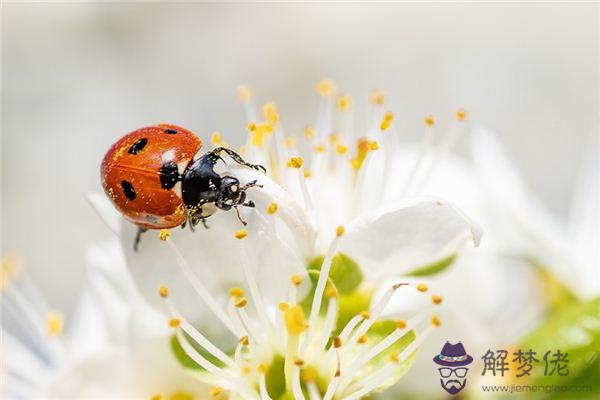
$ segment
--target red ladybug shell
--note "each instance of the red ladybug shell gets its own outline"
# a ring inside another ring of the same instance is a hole
[[[143,228],[154,229],[172,228],[183,224],[186,219],[185,208],[180,194],[175,189],[178,175],[177,167],[186,166],[202,146],[202,141],[189,130],[175,125],[159,124],[158,125],[142,128],[129,133],[113,144],[103,159],[101,166],[101,177],[104,190],[115,206],[128,220]]]

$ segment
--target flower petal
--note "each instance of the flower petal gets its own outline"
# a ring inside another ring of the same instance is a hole
[[[423,201],[415,200],[396,203],[376,210],[370,211],[354,220],[347,228],[347,232],[341,240],[340,250],[347,253],[376,278],[391,275],[397,275],[419,266],[427,265],[456,253],[466,242],[471,241],[477,246],[482,234],[481,229],[453,205],[444,201],[432,199]]]

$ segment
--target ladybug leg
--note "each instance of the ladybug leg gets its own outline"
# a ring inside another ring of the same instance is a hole
[[[244,191],[251,187],[257,187],[261,188],[264,186],[261,184],[257,184],[257,181],[255,180],[252,181],[246,184],[239,189],[242,191]]]
[[[237,217],[241,223],[245,226],[247,225],[247,222],[242,219],[237,206],[234,207],[236,211]]]
[[[222,147],[217,147],[209,152],[209,154],[219,154],[223,152],[227,153],[231,158],[239,164],[257,170],[261,171],[266,174],[266,168],[261,165],[248,163],[237,153],[230,149]]]
[[[135,253],[136,251],[137,253],[142,234],[147,231],[149,230],[145,228],[138,227],[138,229],[134,240],[134,244],[133,246]]]
[[[243,206],[253,208],[255,207],[255,203],[251,200],[248,201],[242,204]]]
[[[206,218],[201,218],[201,221],[205,229],[210,229],[210,228],[206,221]]]

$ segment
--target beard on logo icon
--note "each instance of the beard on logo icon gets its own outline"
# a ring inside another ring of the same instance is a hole
[[[441,383],[441,386],[449,393],[454,395],[461,391],[464,387],[466,383],[466,379],[464,380],[460,380],[452,379],[445,381],[442,379],[440,379]]]

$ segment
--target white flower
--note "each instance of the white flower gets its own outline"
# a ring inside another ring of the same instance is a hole
[[[408,197],[419,183],[417,179],[429,151],[428,138],[433,134],[433,117],[425,118],[425,144],[408,177],[403,180],[391,173],[399,151],[392,113],[385,112],[383,96],[375,93],[372,103],[372,120],[364,136],[354,134],[349,97],[337,98],[340,126],[333,135],[334,87],[328,82],[320,82],[317,88],[322,100],[315,127],[307,129],[303,139],[286,136],[276,108],[271,102],[264,107],[260,119],[253,109],[250,92],[243,87],[239,93],[248,115],[248,140],[244,154],[249,162],[265,164],[269,177],[250,169],[229,166],[229,172],[245,183],[255,180],[264,187],[248,193],[257,209],[241,211],[249,226],[242,230],[234,213],[219,212],[208,220],[211,229],[194,232],[161,230],[162,245],[150,235],[142,240],[138,254],[132,250],[133,226],[125,225],[121,235],[129,267],[143,294],[152,302],[163,301],[183,351],[177,357],[201,365],[198,377],[214,385],[216,392],[229,391],[234,398],[278,398],[282,395],[297,399],[320,399],[359,398],[395,383],[408,368],[419,345],[441,321],[429,311],[442,300],[438,294],[426,295],[427,285],[408,281],[384,287],[380,295],[373,297],[376,286],[386,279],[455,257],[467,242],[479,243],[480,229],[453,205],[442,199]],[[384,309],[398,292],[418,293],[420,306],[400,319],[381,319]],[[220,135],[213,135],[213,145],[222,145]]]
[[[115,399],[154,398],[200,399],[208,396],[209,388],[183,372],[172,357],[169,331],[162,319],[137,295],[127,275],[119,248],[114,242],[103,245],[95,245],[87,251],[88,270],[87,283],[72,319],[64,321],[61,313],[50,309],[27,277],[19,271],[21,262],[14,256],[7,256],[2,263],[2,395],[4,399],[61,398]]]

